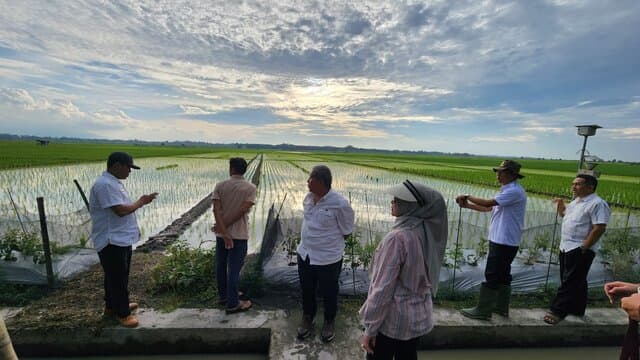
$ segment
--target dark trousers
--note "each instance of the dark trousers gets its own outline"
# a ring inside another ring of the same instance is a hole
[[[419,337],[407,340],[398,340],[388,337],[381,333],[377,334],[374,350],[374,354],[367,354],[366,359],[369,360],[390,360],[394,359],[399,360],[417,360],[417,345]]]
[[[588,289],[587,276],[592,263],[595,256],[595,252],[589,249],[583,253],[581,247],[567,252],[560,252],[560,266],[561,284],[554,299],[551,304],[550,309],[557,316],[563,317],[569,314],[580,316],[584,315],[587,301]]]
[[[337,311],[337,300],[339,288],[338,281],[342,266],[342,259],[336,263],[325,265],[311,265],[309,257],[303,260],[298,254],[298,271],[302,293],[303,307],[303,316],[309,316],[312,320],[315,316],[317,311],[316,294],[316,289],[318,289],[323,298],[324,316],[324,321],[334,321]]]
[[[130,315],[129,304],[128,282],[132,250],[132,246],[123,247],[110,244],[97,253],[104,272],[104,292],[105,308],[113,310],[116,315],[121,318]]]
[[[232,249],[226,249],[223,238],[216,236],[216,276],[218,292],[220,300],[226,300],[228,309],[236,308],[239,303],[238,292],[240,273],[242,267],[247,253],[247,246],[248,241],[243,239],[234,239],[234,245]]]
[[[499,244],[489,241],[489,250],[485,270],[485,285],[492,289],[497,289],[501,285],[505,285],[510,286],[512,280],[511,271],[511,264],[517,253],[518,247]]]

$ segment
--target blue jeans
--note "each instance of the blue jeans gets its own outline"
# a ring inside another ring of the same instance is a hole
[[[226,300],[227,304],[227,308],[231,309],[237,307],[239,303],[238,290],[240,271],[243,265],[247,252],[247,240],[238,239],[234,239],[234,247],[226,250],[223,238],[216,237],[216,276],[218,292],[220,300]]]

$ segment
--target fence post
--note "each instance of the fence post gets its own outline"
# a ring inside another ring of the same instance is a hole
[[[40,223],[43,246],[47,276],[47,280],[49,287],[53,287],[54,283],[54,277],[52,265],[52,259],[49,239],[44,206],[44,201],[43,197],[37,197],[37,201]]]
[[[88,211],[90,211],[89,203],[84,192],[77,179],[75,179],[73,180],[86,206]]]

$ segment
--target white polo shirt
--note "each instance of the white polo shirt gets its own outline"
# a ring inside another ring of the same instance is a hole
[[[595,193],[593,193],[582,198],[576,198],[566,206],[565,213],[562,223],[560,250],[564,252],[570,251],[582,246],[584,240],[590,232],[594,224],[607,224],[609,220],[611,212],[608,204]],[[595,251],[600,247],[598,242],[591,247]]]
[[[104,171],[101,176],[97,178],[91,189],[89,203],[92,225],[91,238],[96,250],[100,251],[109,244],[125,247],[132,245],[139,241],[140,235],[135,212],[122,217],[118,216],[110,207],[117,205],[127,205],[132,203],[130,197],[121,181],[107,171]]]
[[[498,204],[492,208],[488,239],[494,243],[511,246],[519,246],[521,239],[522,230],[524,227],[524,222],[526,206],[526,193],[520,184],[516,181],[513,181],[500,187],[500,192],[496,195],[495,199]]]
[[[304,215],[301,233],[301,241],[297,249],[298,254],[304,259],[309,255],[310,265],[326,265],[338,262],[343,256],[345,245],[344,236],[352,233],[354,228],[354,212],[347,200],[335,191],[331,190],[314,205],[314,193],[308,193],[303,201]]]

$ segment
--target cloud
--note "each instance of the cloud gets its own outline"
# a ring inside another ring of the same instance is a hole
[[[234,141],[241,138],[277,143],[292,139],[305,143],[344,144],[368,141],[368,146],[435,146],[436,150],[478,152],[508,151],[533,156],[540,154],[573,156],[576,124],[594,122],[604,126],[593,146],[607,142],[602,152],[617,158],[638,157],[640,145],[623,139],[633,139],[640,112],[637,89],[640,84],[640,43],[638,22],[640,3],[635,0],[622,0],[616,5],[594,1],[501,2],[445,1],[420,4],[394,1],[324,2],[159,2],[150,0],[105,3],[97,0],[64,1],[53,0],[35,10],[26,3],[0,3],[0,111],[11,116],[0,119],[0,131],[29,131],[28,127],[67,134],[148,138],[179,136]],[[494,141],[497,134],[516,134],[509,142],[496,142],[496,147],[486,149],[486,141]],[[459,137],[477,140],[460,144]]]
[[[511,136],[507,135],[503,136],[487,136],[473,137],[469,140],[476,142],[486,142],[509,143],[516,142],[525,143],[532,142],[536,140],[535,136],[528,134],[523,135],[519,135]]]
[[[613,139],[634,140],[640,140],[640,126],[635,128],[631,128],[611,129],[605,129],[601,131],[611,134],[610,135]]]

